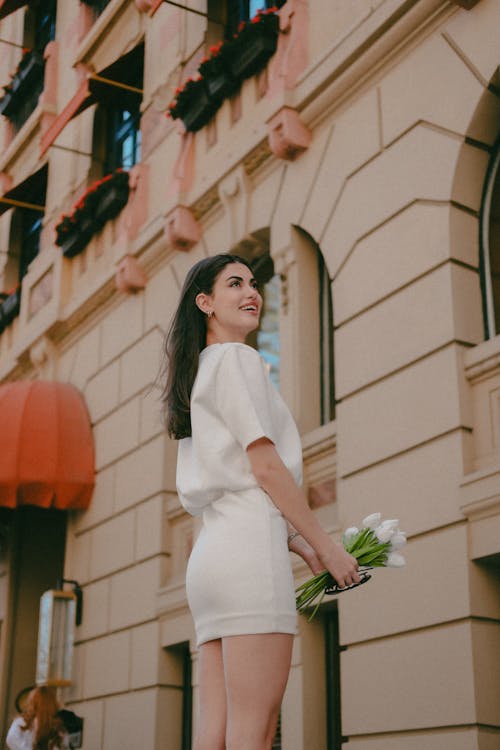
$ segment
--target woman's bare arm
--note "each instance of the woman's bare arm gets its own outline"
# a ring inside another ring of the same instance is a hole
[[[248,446],[247,452],[254,475],[261,486],[284,516],[311,546],[322,564],[332,575],[340,587],[359,582],[358,567],[357,561],[340,545],[333,541],[320,525],[307,503],[305,496],[295,482],[290,472],[283,463],[274,446],[268,439],[263,438]]]

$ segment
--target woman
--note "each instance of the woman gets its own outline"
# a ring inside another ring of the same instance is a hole
[[[169,434],[180,441],[176,481],[181,502],[189,513],[202,516],[202,527],[189,560],[186,581],[188,602],[194,618],[199,649],[199,715],[194,750],[266,750],[271,747],[289,671],[296,620],[294,588],[288,548],[304,557],[315,574],[327,568],[341,587],[358,582],[357,562],[319,526],[300,489],[302,459],[300,438],[290,413],[272,383],[258,352],[243,342],[258,325],[263,301],[250,266],[244,259],[229,255],[217,255],[198,262],[188,273],[166,343],[168,375],[163,397]]]
[[[33,689],[28,695],[22,716],[15,719],[12,724],[7,735],[6,743],[9,750],[54,750],[58,748],[69,748],[68,736],[61,719],[56,716],[59,708],[53,689],[42,686]]]

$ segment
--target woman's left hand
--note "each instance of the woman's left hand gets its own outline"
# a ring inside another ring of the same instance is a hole
[[[312,547],[301,535],[296,535],[291,541],[289,545],[289,550],[299,555],[308,565],[314,575],[316,575],[324,571],[325,567],[321,562],[318,556]]]

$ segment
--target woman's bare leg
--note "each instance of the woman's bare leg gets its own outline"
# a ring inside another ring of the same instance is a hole
[[[226,745],[227,750],[270,750],[276,729],[277,720],[290,669],[293,635],[279,633],[226,637],[222,639],[222,651],[226,689],[227,711],[227,722]]]
[[[226,714],[226,698],[221,639],[207,642],[200,646],[198,658],[199,711],[196,729],[196,738],[192,750],[225,750]]]

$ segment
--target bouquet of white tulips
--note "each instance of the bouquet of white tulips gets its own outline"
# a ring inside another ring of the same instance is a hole
[[[366,572],[375,567],[401,567],[405,565],[405,559],[399,550],[406,544],[406,534],[399,529],[399,523],[398,519],[382,520],[380,513],[374,513],[363,519],[361,529],[354,527],[348,528],[343,535],[342,542],[344,547],[348,553],[355,557],[359,565],[360,583],[343,588],[339,587],[330,573],[325,571],[311,578],[296,589],[296,606],[298,611],[302,613],[316,602],[315,606],[308,620],[311,621],[315,615],[326,594],[338,593],[355,587],[369,580],[371,576]]]

